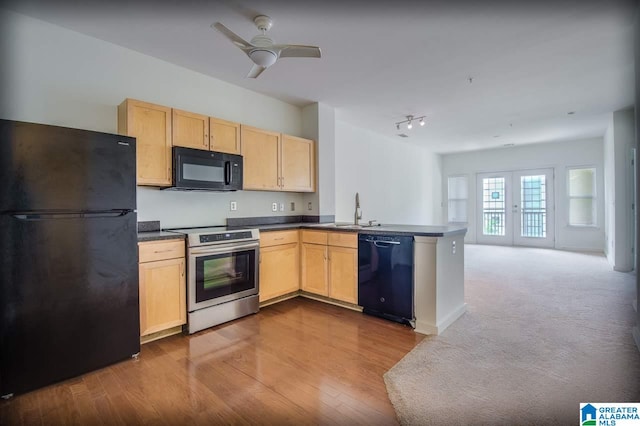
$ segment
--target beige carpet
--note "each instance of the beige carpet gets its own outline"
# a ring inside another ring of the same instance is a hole
[[[539,249],[467,245],[465,249],[465,297],[469,311],[439,336],[427,338],[383,376],[389,395],[402,425],[547,424],[579,424],[579,402],[640,401],[640,355],[631,334],[635,314],[631,305],[635,294],[635,275],[614,272],[603,256]]]

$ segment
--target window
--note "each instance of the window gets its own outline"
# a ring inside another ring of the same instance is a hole
[[[575,168],[568,170],[569,220],[569,225],[574,226],[596,226],[596,172],[595,168]]]
[[[467,222],[467,205],[468,191],[467,176],[452,176],[448,178],[448,222]]]

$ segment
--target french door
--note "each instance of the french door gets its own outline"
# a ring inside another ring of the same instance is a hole
[[[482,173],[477,175],[477,242],[485,244],[515,245],[543,247],[554,247],[554,221],[553,190],[554,186],[552,169],[536,169],[510,172]]]

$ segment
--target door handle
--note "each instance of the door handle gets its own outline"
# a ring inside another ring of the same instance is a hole
[[[231,166],[231,162],[230,161],[226,161],[225,164],[225,184],[227,185],[231,184],[232,180]]]
[[[380,244],[399,245],[400,245],[400,242],[394,241],[373,241],[374,245],[377,247],[386,248],[384,247],[390,247],[386,245],[380,245]]]

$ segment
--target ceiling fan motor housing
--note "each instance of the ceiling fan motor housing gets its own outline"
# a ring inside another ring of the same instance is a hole
[[[272,26],[273,22],[271,18],[267,16],[263,15],[259,15],[254,18],[254,22],[257,28],[262,31],[268,31]]]

